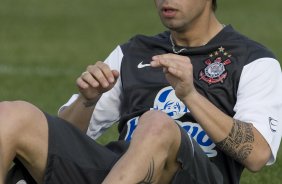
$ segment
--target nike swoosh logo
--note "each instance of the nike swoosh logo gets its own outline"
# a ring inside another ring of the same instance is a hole
[[[142,61],[138,64],[137,68],[141,69],[142,68],[152,66],[149,64],[143,64],[143,61]]]

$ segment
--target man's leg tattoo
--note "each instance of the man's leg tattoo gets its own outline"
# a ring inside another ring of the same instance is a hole
[[[144,179],[137,183],[138,184],[152,184],[154,183],[153,178],[155,172],[154,167],[154,161],[152,158],[152,161],[150,163],[149,168],[146,175]]]

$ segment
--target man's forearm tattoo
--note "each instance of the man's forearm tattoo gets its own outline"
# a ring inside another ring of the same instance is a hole
[[[155,172],[154,167],[154,161],[152,158],[152,161],[151,161],[146,175],[144,179],[138,182],[137,184],[152,184],[154,183],[153,178]]]
[[[254,136],[253,132],[253,128],[252,124],[248,123],[245,123],[238,120],[234,119],[233,127],[232,127],[231,131],[228,136],[223,140],[217,143],[217,147],[236,160],[241,163],[248,157],[253,149]]]

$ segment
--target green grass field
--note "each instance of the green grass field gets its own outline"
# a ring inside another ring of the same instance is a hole
[[[66,101],[76,91],[75,80],[88,64],[94,63],[98,60],[103,60],[118,43],[122,43],[135,34],[145,34],[152,35],[164,30],[155,11],[153,1],[135,0],[55,0],[42,1],[36,0],[1,0],[0,7],[0,76],[1,80],[0,101],[7,100],[26,100],[36,105],[42,109],[52,114],[56,114],[58,107]],[[227,1],[219,0],[218,17],[225,24],[232,24],[235,28],[251,38],[262,43],[271,49],[282,62],[282,36],[281,21],[282,15],[281,10],[282,0],[262,1],[249,1],[239,0]],[[246,171],[243,175],[241,184],[277,184],[282,183],[282,152],[280,148],[276,165],[263,169],[260,173],[252,174]],[[102,144],[117,136],[113,128],[107,134],[100,139]]]

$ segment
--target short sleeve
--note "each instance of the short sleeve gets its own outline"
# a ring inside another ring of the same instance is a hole
[[[243,69],[241,76],[237,93],[237,101],[234,108],[235,113],[234,118],[245,122],[252,123],[255,128],[260,132],[270,146],[272,152],[272,156],[267,164],[269,165],[275,162],[276,157],[279,147],[281,139],[282,125],[281,126],[282,120],[282,96],[281,98],[282,90],[282,77],[280,65],[278,61],[274,59],[270,58],[260,58],[245,66]]]

